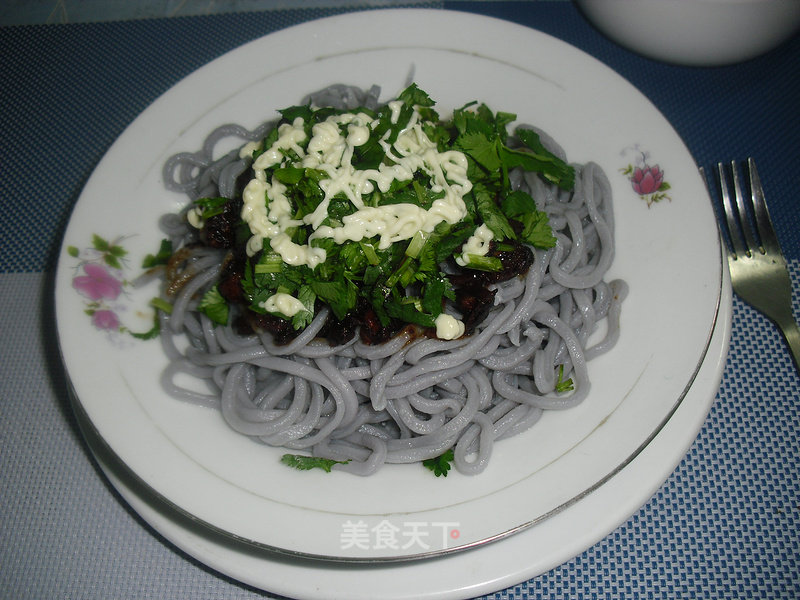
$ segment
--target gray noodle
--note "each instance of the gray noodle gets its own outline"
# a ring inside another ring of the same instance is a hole
[[[495,307],[471,336],[451,341],[401,335],[382,345],[365,345],[357,338],[336,348],[315,337],[330,312],[323,308],[306,330],[287,345],[277,346],[269,334],[240,336],[229,326],[216,326],[196,308],[200,297],[218,278],[224,253],[206,248],[189,254],[184,265],[184,277],[190,278],[177,295],[171,315],[161,314],[161,341],[170,361],[161,381],[170,396],[217,410],[234,430],[270,446],[346,462],[334,467],[361,475],[373,474],[386,463],[412,463],[435,457],[453,448],[455,469],[467,475],[485,470],[495,442],[530,429],[546,410],[561,410],[577,406],[591,391],[586,362],[612,348],[619,336],[620,305],[628,289],[623,281],[605,282],[604,276],[614,256],[614,228],[610,183],[597,164],[576,165],[576,184],[573,192],[562,191],[534,174],[512,171],[513,187],[529,192],[548,216],[558,243],[550,250],[534,249],[534,263],[525,275],[497,285]],[[271,121],[252,131],[236,125],[225,125],[212,132],[198,152],[176,154],[164,166],[165,185],[194,199],[207,196],[231,196],[236,177],[249,167],[249,160],[238,159],[238,148],[215,158],[215,148],[220,142],[261,140],[274,125]],[[349,109],[378,106],[379,89],[336,85],[305,98],[303,103]],[[177,249],[191,243],[196,236],[181,214],[165,215],[160,224]],[[564,379],[573,379],[575,391],[560,394],[554,390],[562,366]],[[537,130],[548,149],[564,158],[564,152],[542,132]],[[187,377],[205,382],[205,389],[178,383]]]

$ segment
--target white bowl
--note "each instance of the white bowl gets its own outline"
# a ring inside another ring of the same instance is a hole
[[[800,0],[574,0],[587,19],[611,39],[628,48],[647,57],[682,65],[711,66],[730,64],[746,60],[767,52],[793,36],[800,27]]]

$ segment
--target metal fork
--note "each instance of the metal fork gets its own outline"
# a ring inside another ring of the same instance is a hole
[[[725,216],[724,222],[720,222],[720,229],[728,232],[728,263],[733,288],[738,296],[772,320],[782,331],[793,357],[796,368],[800,371],[800,329],[792,314],[791,297],[791,283],[785,259],[774,230],[754,160],[750,157],[747,161],[748,178],[742,179],[739,167],[734,160],[729,166],[718,162],[716,176]],[[733,196],[730,190],[729,179],[733,184]],[[706,173],[700,168],[704,178]]]

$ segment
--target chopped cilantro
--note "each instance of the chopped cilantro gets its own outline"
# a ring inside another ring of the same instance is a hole
[[[451,463],[454,459],[454,450],[451,448],[439,456],[424,460],[422,464],[434,473],[436,477],[442,476],[447,477],[448,472],[451,468]]]
[[[329,304],[335,315],[340,319],[344,318],[348,312],[355,307],[358,291],[354,283],[348,279],[331,281],[323,281],[312,279],[309,282],[310,289],[322,300]]]
[[[362,241],[359,241],[358,243],[368,263],[373,266],[377,265],[381,262],[377,254],[373,245]]]
[[[149,269],[157,266],[166,264],[170,257],[172,256],[173,252],[172,242],[167,239],[162,239],[159,249],[156,254],[147,254],[143,260],[142,268]]]
[[[425,107],[432,107],[435,103],[426,92],[422,90],[414,83],[413,83],[398,95],[398,99],[408,105],[414,106],[415,105]]]
[[[552,233],[547,214],[537,209],[534,199],[527,193],[518,190],[510,193],[502,200],[502,210],[509,217],[521,223],[523,227],[521,235],[522,239],[535,247],[548,248],[555,246],[556,240]]]
[[[172,314],[172,304],[163,299],[159,297],[155,297],[151,299],[150,304],[151,306],[168,314]]]
[[[495,197],[489,188],[485,185],[476,184],[473,188],[473,192],[477,211],[484,223],[491,230],[494,235],[496,240],[501,241],[509,238],[514,240],[516,236],[506,216],[498,205]]]
[[[283,167],[275,169],[274,174],[273,172],[275,178],[282,183],[289,185],[295,185],[301,180],[305,173],[305,169],[297,167]]]
[[[140,340],[148,340],[153,339],[159,336],[160,332],[160,324],[157,313],[156,314],[153,325],[150,330],[143,332],[136,332],[130,331],[131,336]]]
[[[473,254],[467,254],[466,257],[469,268],[475,269],[483,271],[494,272],[502,270],[502,263],[499,258],[489,256],[485,256]]]
[[[360,303],[371,306],[383,327],[395,320],[428,328],[456,297],[444,264],[463,253],[462,246],[482,223],[492,231],[494,245],[514,241],[548,249],[556,243],[546,214],[538,210],[532,196],[511,189],[508,172],[517,167],[538,172],[544,179],[566,188],[574,182],[573,168],[545,148],[534,131],[518,128],[513,144],[508,129],[517,116],[508,112],[494,112],[484,104],[471,102],[454,111],[451,119],[440,120],[433,98],[413,83],[398,96],[400,103],[371,110],[363,107],[351,110],[299,105],[280,110],[281,124],[292,124],[300,118],[305,138],[297,143],[305,152],[316,124],[338,127],[342,138],[348,136],[350,117],[339,123],[325,119],[347,113],[365,113],[372,120],[363,143],[348,148],[350,166],[359,171],[392,165],[393,159],[385,149],[415,122],[441,152],[455,150],[464,153],[471,189],[463,197],[466,215],[456,223],[440,222],[430,231],[415,231],[413,236],[383,247],[380,236],[335,241],[332,237],[314,236],[314,228],[303,219],[316,212],[324,200],[327,209],[321,226],[340,227],[361,208],[408,204],[428,211],[447,194],[428,169],[416,169],[411,177],[388,179],[384,185],[364,185],[357,201],[347,189],[327,195],[331,173],[299,159],[297,147],[281,149],[284,158],[263,173],[267,180],[281,185],[291,224],[280,231],[291,243],[325,251],[326,259],[313,267],[287,264],[268,239],[264,239],[263,250],[247,258],[240,283],[248,309],[263,315],[265,300],[279,292],[298,298],[304,308],[291,316],[272,313],[299,330],[310,324],[320,303],[329,306],[337,320],[346,318]],[[216,323],[227,323],[230,309],[216,287],[202,297],[199,309]],[[502,271],[502,260],[494,256],[468,255],[468,268],[486,271]],[[203,220],[225,209],[225,198],[206,198],[195,201]],[[235,227],[237,249],[241,249],[251,236],[248,225],[242,219]],[[276,126],[253,152],[254,159],[274,145],[278,137]],[[172,252],[165,246],[148,260],[155,265]],[[97,240],[113,262],[118,258],[112,244]]]
[[[508,150],[509,154],[513,154],[514,167],[518,165],[527,170],[540,172],[544,178],[554,183],[563,189],[568,190],[574,187],[574,168],[549,151],[543,146],[537,133],[530,129],[520,128],[515,131],[519,139],[530,152],[522,150],[518,151]]]
[[[421,298],[421,307],[424,312],[438,315],[441,311],[445,298],[455,300],[455,294],[448,278],[444,275],[439,273],[429,275],[425,278],[423,292]]]
[[[303,303],[305,309],[298,312],[292,318],[292,324],[295,329],[302,329],[312,322],[314,313],[314,306],[316,299],[316,295],[313,291],[310,286],[301,286],[297,294],[297,298]]]
[[[229,308],[227,303],[220,293],[217,286],[214,286],[205,293],[198,306],[198,310],[207,315],[214,323],[225,325],[228,320]]]
[[[253,269],[255,274],[276,273],[282,272],[283,261],[281,256],[274,252],[263,252],[257,264],[254,265]]]
[[[498,150],[498,145],[484,134],[480,133],[466,133],[458,138],[458,148],[473,158],[476,162],[489,171],[496,171],[501,167],[502,163]]]
[[[350,460],[340,461],[317,457],[292,454],[284,454],[281,458],[281,462],[286,465],[299,470],[309,470],[315,468],[319,468],[327,472],[331,472],[333,465],[338,464],[347,464]]]
[[[514,190],[501,200],[501,207],[504,214],[511,218],[516,218],[524,214],[537,211],[537,207],[533,198],[527,193],[520,190]]]
[[[305,121],[309,121],[313,112],[310,106],[305,105],[301,106],[295,106],[286,108],[278,111],[282,116],[285,121],[290,122],[294,121],[297,118],[301,118]]]
[[[225,206],[229,200],[223,197],[211,197],[209,198],[201,198],[195,201],[196,207],[200,208],[202,212],[201,219],[206,220],[217,215],[222,214]]]
[[[570,391],[574,390],[574,384],[571,378],[565,380],[563,379],[564,371],[564,366],[563,364],[559,366],[558,378],[555,387],[555,391],[559,393]]]
[[[525,241],[538,248],[550,248],[556,246],[556,239],[553,235],[552,230],[549,224],[549,219],[546,213],[539,211],[535,211],[518,217],[518,219],[523,225],[522,237]]]

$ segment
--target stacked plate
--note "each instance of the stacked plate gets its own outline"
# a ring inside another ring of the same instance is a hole
[[[393,10],[358,13],[311,22],[263,37],[220,57],[177,84],[136,119],[110,149],[87,184],[66,231],[56,284],[59,339],[80,422],[101,466],[122,495],[157,531],[200,561],[243,582],[286,596],[308,598],[466,598],[503,588],[551,569],[589,547],[631,516],[666,479],[691,445],[715,397],[728,346],[731,298],[712,209],[692,157],[670,124],[642,94],[609,68],[571,46],[539,32],[499,20],[448,11]],[[215,126],[234,121],[250,128],[276,116],[275,110],[298,103],[305,94],[335,82],[381,86],[383,100],[395,96],[412,79],[435,99],[441,114],[475,99],[544,129],[564,147],[571,162],[598,162],[613,185],[617,252],[609,278],[623,278],[631,288],[622,313],[622,333],[614,350],[590,363],[591,395],[580,407],[546,414],[530,431],[496,445],[489,468],[482,475],[436,478],[417,465],[388,466],[369,479],[338,473],[292,471],[279,463],[280,450],[259,445],[229,430],[218,413],[167,398],[158,381],[167,360],[156,341],[129,336],[153,324],[148,302],[156,288],[129,286],[144,256],[159,248],[158,218],[179,209],[185,198],[165,190],[160,167],[175,152],[197,149]]]

